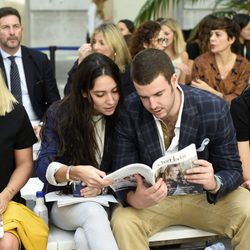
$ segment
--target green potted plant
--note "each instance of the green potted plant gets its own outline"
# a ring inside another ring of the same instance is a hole
[[[141,8],[136,18],[135,19],[135,24],[138,25],[143,22],[147,20],[154,19],[154,20],[161,16],[163,16],[166,12],[166,10],[170,8],[170,6],[174,7],[178,7],[178,5],[184,0],[147,0]],[[230,16],[233,12],[241,11],[250,12],[250,0],[217,0],[214,5],[213,12],[215,12],[218,14],[226,14]],[[189,1],[193,4],[194,4],[201,1],[206,1],[204,0],[187,0]],[[216,12],[217,8],[219,5],[221,6],[220,11]]]

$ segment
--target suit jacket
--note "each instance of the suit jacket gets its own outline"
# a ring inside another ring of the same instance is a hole
[[[41,119],[47,109],[49,105],[55,101],[60,99],[59,91],[58,90],[56,80],[53,71],[52,65],[48,58],[46,54],[26,47],[25,46],[21,46],[22,55],[22,59],[26,81],[28,91],[32,106],[35,112],[39,119]],[[6,85],[7,83],[6,73],[1,54],[0,55],[0,66],[4,74]]]
[[[242,168],[238,153],[235,133],[228,106],[225,101],[208,92],[187,86],[180,85],[184,93],[184,105],[181,120],[180,135],[178,148],[179,150],[194,142],[198,149],[205,138],[209,138],[210,142],[203,152],[198,152],[198,158],[206,160],[212,163],[215,173],[221,177],[223,185],[215,196],[207,191],[208,202],[213,203],[217,201],[220,197],[237,188],[242,182]],[[112,170],[116,170],[128,164],[139,162],[151,166],[155,160],[162,156],[162,151],[160,145],[157,129],[153,116],[145,109],[136,93],[132,93],[125,100],[123,109],[121,113],[120,119],[115,128],[113,154],[113,165]],[[118,194],[121,200],[125,205],[126,196],[125,193]]]

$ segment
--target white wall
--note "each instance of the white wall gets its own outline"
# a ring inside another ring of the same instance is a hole
[[[29,24],[30,34],[30,45],[34,47],[35,46],[49,46],[53,45],[60,46],[78,46],[84,42],[86,37],[86,24],[87,18],[86,14],[88,5],[91,0],[78,1],[80,0],[42,0],[29,0],[29,12],[30,20]]]
[[[133,21],[139,12],[140,9],[146,1],[147,0],[113,0],[113,20],[116,24],[120,19],[129,19]]]

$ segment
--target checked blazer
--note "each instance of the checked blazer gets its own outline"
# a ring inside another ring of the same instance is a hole
[[[184,105],[181,120],[179,144],[178,147],[179,150],[194,142],[198,149],[205,138],[209,138],[210,142],[202,152],[198,152],[198,159],[203,159],[208,161],[213,165],[214,171],[221,179],[223,184],[218,193],[215,195],[207,192],[207,198],[209,203],[215,203],[219,198],[238,187],[242,182],[242,168],[238,153],[235,132],[228,106],[225,101],[208,92],[187,86],[181,85],[184,95]],[[162,152],[154,118],[143,106],[137,93],[133,93],[125,99],[123,109],[115,129],[113,151],[113,162],[112,171],[116,170],[128,164],[139,162],[151,166],[155,160],[162,156]],[[126,199],[123,192],[119,198],[125,204]]]

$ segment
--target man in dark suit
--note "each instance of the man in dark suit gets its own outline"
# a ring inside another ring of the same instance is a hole
[[[203,185],[204,194],[169,196],[166,184],[162,179],[157,180],[152,187],[144,187],[142,177],[136,174],[137,186],[135,191],[124,191],[117,194],[124,206],[116,208],[112,217],[112,227],[120,250],[128,250],[132,249],[143,250],[148,249],[148,237],[166,227],[172,225],[186,225],[223,235],[232,239],[232,245],[237,249],[250,249],[249,235],[250,231],[250,193],[246,189],[239,187],[242,182],[242,168],[239,158],[233,125],[227,104],[221,99],[205,91],[198,90],[188,86],[179,85],[171,60],[164,52],[154,49],[147,49],[137,54],[132,63],[132,76],[137,94],[133,93],[125,99],[124,108],[121,112],[120,120],[116,126],[114,141],[113,170],[116,170],[128,164],[139,162],[151,166],[156,159],[168,153],[175,152],[193,143],[197,146],[198,160],[194,161],[195,167],[188,170],[184,176],[186,181]],[[164,136],[168,138],[169,143],[164,142]],[[210,141],[207,146],[205,141]],[[162,126],[166,128],[165,133]]]
[[[4,7],[0,9],[0,66],[5,77],[6,83],[11,91],[12,91],[10,76],[11,64],[10,56],[14,56],[19,75],[21,87],[22,102],[32,122],[41,120],[48,106],[55,101],[60,99],[59,93],[51,62],[50,62],[45,54],[20,45],[22,37],[23,28],[21,24],[21,17],[17,10],[11,7]],[[33,126],[36,132],[37,126]]]

